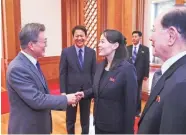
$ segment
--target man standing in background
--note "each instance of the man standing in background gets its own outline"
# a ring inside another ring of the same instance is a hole
[[[137,76],[138,85],[137,100],[137,105],[136,116],[139,117],[140,117],[141,111],[141,104],[142,86],[143,80],[147,80],[149,76],[149,48],[141,44],[140,41],[142,37],[142,33],[139,31],[133,31],[132,34],[132,39],[133,45],[131,45],[127,47],[129,52],[129,62],[133,64],[134,64],[135,68],[136,68]]]
[[[62,51],[59,71],[60,69],[60,90],[62,94],[65,94],[74,93],[78,91],[82,91],[92,87],[94,74],[95,74],[96,60],[96,54],[94,50],[90,48],[85,46],[85,44],[87,37],[87,31],[85,27],[83,26],[78,25],[73,28],[72,33],[74,44],[73,46],[66,48]],[[79,102],[80,110],[80,119],[82,130],[82,134],[88,134],[89,132],[89,124],[90,106],[91,100],[89,99],[83,99]],[[72,105],[74,106],[68,106],[66,114],[66,122],[67,130],[68,134],[75,134],[75,125],[76,119],[77,105]]]

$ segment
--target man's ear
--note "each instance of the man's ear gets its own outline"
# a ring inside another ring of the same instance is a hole
[[[169,37],[168,44],[169,46],[173,46],[175,42],[178,37],[179,33],[175,27],[172,26],[168,28]]]
[[[29,42],[28,44],[28,48],[33,51],[34,50],[33,46],[33,42]]]

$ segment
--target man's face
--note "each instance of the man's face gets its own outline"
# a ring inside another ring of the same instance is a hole
[[[47,41],[47,39],[46,39],[44,34],[46,34],[44,32],[40,32],[38,36],[37,42],[32,43],[32,48],[33,54],[35,58],[44,57],[45,53],[45,49]]]
[[[153,50],[153,55],[160,58],[164,61],[166,59],[168,52],[169,54],[169,49],[168,45],[169,35],[168,30],[163,28],[160,22],[161,21],[161,17],[160,17],[156,19],[154,25],[153,24],[152,34],[149,40],[152,42]]]
[[[77,29],[79,30],[75,30],[75,32],[73,38],[75,45],[80,48],[84,46],[86,41],[87,37],[84,32],[84,31]]]
[[[132,42],[135,46],[136,45],[140,42],[141,38],[138,34],[139,33],[134,33],[132,36]]]

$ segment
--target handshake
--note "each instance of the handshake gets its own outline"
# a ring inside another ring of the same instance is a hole
[[[72,105],[74,108],[78,102],[83,98],[84,98],[84,92],[80,91],[82,92],[71,93],[73,94],[67,94],[63,93],[62,95],[66,95],[67,99],[68,105]]]

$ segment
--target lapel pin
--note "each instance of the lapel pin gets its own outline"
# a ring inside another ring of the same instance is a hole
[[[159,95],[156,97],[156,101],[159,102],[160,102],[160,96]]]
[[[109,80],[113,82],[115,82],[115,79],[111,77],[110,78]]]

